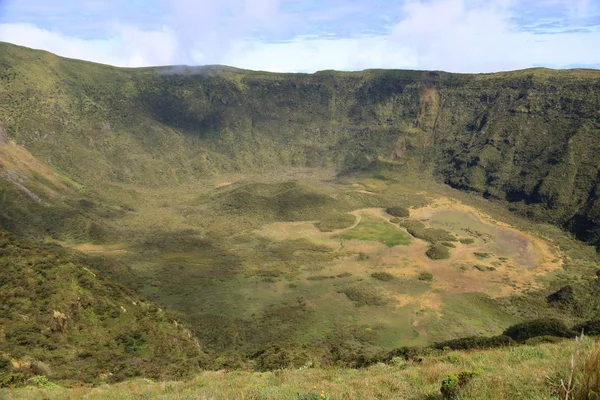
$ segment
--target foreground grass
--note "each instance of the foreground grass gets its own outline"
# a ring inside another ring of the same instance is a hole
[[[319,397],[322,392],[327,399],[441,399],[440,384],[446,376],[464,371],[481,371],[480,375],[474,378],[460,393],[460,399],[559,399],[560,379],[568,376],[571,355],[579,348],[581,354],[588,354],[594,345],[593,340],[586,337],[580,346],[574,341],[467,352],[447,352],[439,355],[425,357],[419,364],[397,360],[390,365],[379,364],[366,369],[328,369],[312,368],[259,373],[255,372],[231,371],[204,372],[191,380],[183,382],[157,382],[141,379],[93,388],[81,388],[48,390],[33,388],[0,391],[0,398],[13,399],[179,399],[294,399],[303,394],[314,393]],[[576,383],[579,378],[576,373]]]

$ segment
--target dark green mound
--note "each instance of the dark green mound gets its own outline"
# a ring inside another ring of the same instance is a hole
[[[356,217],[352,215],[348,214],[329,214],[321,217],[319,222],[315,223],[315,225],[320,231],[325,232],[330,232],[335,230],[347,228],[351,226],[356,221]]]
[[[447,247],[441,244],[436,243],[432,245],[431,245],[429,249],[426,251],[426,254],[430,259],[435,260],[447,259],[450,257],[450,253]]]
[[[400,225],[406,228],[409,233],[413,236],[420,239],[427,241],[431,243],[435,243],[444,241],[448,242],[457,241],[456,237],[447,231],[443,230],[444,229],[426,228],[422,222],[418,221],[407,220],[405,221],[401,221]]]
[[[405,218],[409,217],[410,214],[408,209],[404,207],[398,206],[394,206],[396,207],[392,207],[386,208],[386,212],[391,215],[395,217],[401,218]]]
[[[359,282],[341,290],[340,292],[345,294],[357,306],[382,306],[387,303],[386,299],[381,294],[380,288],[376,285],[365,282]]]

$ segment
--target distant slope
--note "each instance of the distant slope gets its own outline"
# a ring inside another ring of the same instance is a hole
[[[334,167],[341,171],[366,168],[378,165],[414,173],[428,171],[453,186],[513,202],[515,211],[569,228],[583,239],[600,244],[600,193],[597,186],[600,164],[600,71],[590,70],[557,71],[542,69],[476,75],[415,71],[375,70],[348,73],[280,74],[247,71],[224,67],[192,68],[178,67],[123,69],[63,58],[48,53],[0,43],[0,121],[7,136],[62,173],[93,189],[106,182],[131,182],[147,185],[165,185],[229,171],[271,169],[287,166]]]
[[[34,375],[44,375],[56,380],[94,383],[117,381],[137,376],[171,379],[182,377],[198,371],[203,352],[191,333],[154,305],[140,300],[136,294],[114,283],[107,276],[118,267],[98,258],[92,258],[65,250],[55,245],[41,245],[18,239],[0,230],[0,362],[0,386],[18,385],[25,379]]]

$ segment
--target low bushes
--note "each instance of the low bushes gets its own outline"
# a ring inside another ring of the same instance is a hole
[[[515,341],[511,337],[504,335],[498,335],[500,336],[484,337],[477,336],[461,338],[437,343],[431,347],[442,350],[447,348],[455,350],[479,349],[500,347],[514,345]]]
[[[401,218],[405,218],[409,217],[410,214],[408,209],[404,207],[398,206],[394,207],[390,207],[386,209],[386,213],[387,213],[395,217]]]
[[[525,322],[511,326],[502,333],[519,342],[522,342],[533,337],[546,336],[551,336],[568,338],[575,337],[576,333],[559,320],[550,318],[545,318]]]
[[[433,244],[427,251],[426,254],[430,259],[435,260],[447,259],[451,256],[447,247],[441,244],[437,244]]]
[[[382,306],[388,302],[379,294],[380,292],[377,287],[371,284],[365,283],[358,283],[341,290],[340,292],[345,294],[356,306]]]
[[[462,388],[466,385],[475,377],[482,373],[479,371],[474,371],[466,370],[459,373],[455,375],[450,375],[446,376],[442,382],[440,389],[443,399],[453,399],[457,398]]]
[[[396,277],[395,276],[389,273],[385,272],[375,272],[371,274],[371,276],[372,278],[377,279],[381,281],[390,281],[394,279]]]
[[[432,243],[443,242],[450,242],[457,241],[456,237],[449,232],[442,229],[426,228],[422,222],[418,221],[412,221],[408,220],[406,221],[402,221],[400,225],[407,229],[408,232],[413,236]]]
[[[422,281],[426,281],[429,282],[433,280],[433,274],[430,272],[422,272],[418,275],[417,279]]]
[[[576,325],[573,329],[573,331],[579,333],[583,332],[585,335],[596,336],[600,336],[600,319],[596,319],[598,320],[592,320]]]

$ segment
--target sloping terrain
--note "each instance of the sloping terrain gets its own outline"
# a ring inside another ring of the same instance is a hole
[[[152,303],[141,300],[135,293],[110,280],[107,276],[110,269],[126,267],[101,259],[89,257],[66,250],[56,245],[42,245],[22,240],[0,231],[0,386],[18,386],[33,376],[40,375],[67,382],[90,383],[113,381],[139,376],[169,379],[185,377],[199,370],[204,354],[195,337],[171,316]]]
[[[496,74],[467,75],[417,71],[320,72],[315,74],[271,74],[224,67],[123,69],[62,58],[43,52],[0,43],[0,264],[1,306],[0,353],[3,377],[23,381],[27,376],[46,375],[65,384],[110,382],[140,376],[171,380],[198,369],[240,368],[261,370],[320,365],[358,367],[392,359],[385,355],[413,346],[426,346],[467,336],[491,336],[490,343],[512,344],[499,334],[522,320],[553,318],[569,326],[599,319],[597,234],[600,107],[600,72],[588,70],[554,71],[539,69]],[[578,242],[559,228],[567,228],[591,245]]]

